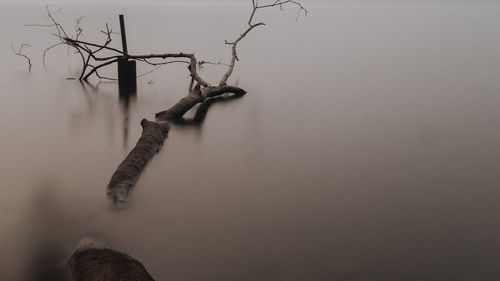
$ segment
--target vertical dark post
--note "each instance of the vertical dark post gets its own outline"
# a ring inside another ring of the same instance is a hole
[[[126,34],[125,29],[124,18],[121,13],[119,16],[121,34],[122,42],[122,49],[124,54],[123,58],[118,61],[119,98],[123,109],[123,118],[124,116],[123,125],[123,135],[124,145],[126,148],[128,144],[129,110],[130,102],[135,103],[137,89],[136,82],[136,61],[127,59],[128,49],[127,50]]]
[[[118,77],[119,83],[121,87],[125,86],[129,86],[136,87],[136,62],[132,60],[128,60],[126,56],[128,54],[125,29],[124,18],[122,14],[119,15],[121,33],[123,52],[125,54],[123,58],[118,61]]]
[[[128,53],[126,40],[126,36],[124,20],[123,14],[121,14],[119,15],[120,27],[121,32],[122,46],[123,51],[126,55]]]

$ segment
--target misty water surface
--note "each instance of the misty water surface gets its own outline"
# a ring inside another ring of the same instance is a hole
[[[78,76],[79,59],[64,47],[49,52],[44,68],[41,52],[55,41],[47,29],[22,27],[27,23],[43,23],[46,15],[43,5],[0,5],[0,88],[0,280],[39,280],[51,267],[63,263],[80,237],[91,232],[111,241],[116,248],[140,260],[156,280],[396,280],[497,280],[500,276],[500,175],[500,4],[483,1],[342,1],[314,3],[304,1],[311,13],[295,22],[296,9],[265,11],[261,17],[268,25],[255,31],[241,44],[238,67],[230,80],[249,92],[242,98],[211,106],[203,123],[198,126],[174,125],[162,150],[151,161],[136,186],[126,207],[116,211],[106,197],[105,187],[116,168],[141,135],[140,120],[167,108],[184,96],[190,79],[184,65],[171,65],[138,79],[137,99],[120,103],[117,83],[92,80],[88,85],[65,79]],[[227,62],[230,51],[223,40],[235,38],[245,26],[250,7],[244,2],[226,5],[88,6],[64,6],[59,19],[72,33],[74,20],[82,15],[86,41],[99,41],[105,21],[118,30],[118,13],[125,13],[130,53],[194,51],[200,58]],[[35,65],[30,73],[21,57],[13,56],[9,43],[34,45],[26,51]],[[225,69],[208,65],[201,74],[214,82]],[[138,73],[148,72],[152,67],[140,65]],[[116,68],[110,67],[106,74],[113,77]]]

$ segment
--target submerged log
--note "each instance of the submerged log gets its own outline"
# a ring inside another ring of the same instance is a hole
[[[156,114],[156,122],[144,119],[140,122],[143,129],[142,135],[136,145],[117,169],[112,176],[107,188],[108,196],[114,204],[121,204],[127,201],[130,193],[139,178],[147,163],[162,146],[164,141],[168,134],[169,126],[166,120],[177,120],[181,119],[183,115],[195,105],[223,95],[227,93],[233,93],[237,97],[244,95],[246,92],[242,89],[237,87],[224,85],[216,87],[212,86],[201,88],[198,83],[189,93],[186,97],[182,98],[179,102],[167,110],[160,112]]]
[[[139,177],[141,172],[143,171],[148,161],[152,158],[154,154],[158,152],[167,136],[170,126],[165,122],[155,122],[144,119],[140,123],[143,129],[142,134],[136,145],[114,172],[108,185],[108,195],[114,204],[126,202],[128,196]]]
[[[75,281],[95,281],[99,280],[114,281],[154,281],[141,262],[130,256],[112,249],[109,243],[104,243],[100,241],[94,242],[95,238],[87,238],[81,239],[86,241],[82,244],[81,241],[67,262],[68,267]],[[89,239],[91,240],[90,245],[88,242]]]

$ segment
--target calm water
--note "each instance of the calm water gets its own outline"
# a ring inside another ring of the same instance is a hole
[[[142,118],[153,119],[154,113],[167,108],[184,96],[189,82],[185,65],[169,66],[138,79],[137,99],[126,106],[118,100],[118,84],[94,80],[85,85],[65,78],[77,76],[80,61],[63,47],[49,53],[44,67],[41,58],[42,49],[55,41],[46,29],[22,27],[27,23],[43,23],[46,15],[43,5],[0,5],[0,60],[0,180],[0,280],[40,280],[50,266],[64,262],[78,239],[91,232],[110,240],[116,248],[141,260],[156,280],[396,280],[496,280],[500,278],[500,124],[500,4],[483,1],[342,1],[317,3],[305,2],[311,13],[295,22],[295,10],[264,12],[261,17],[269,24],[249,35],[240,48],[240,63],[230,81],[248,90],[248,95],[230,102],[213,104],[201,126],[174,126],[161,152],[151,161],[135,188],[127,207],[118,211],[112,208],[104,190],[112,173],[137,141]],[[59,18],[72,32],[74,19],[84,15],[85,40],[99,41],[99,30],[107,21],[118,31],[118,13],[125,13],[130,53],[194,51],[199,58],[228,61],[229,50],[223,43],[242,32],[249,10],[245,2],[234,4],[139,6],[65,6]],[[13,55],[9,43],[34,45],[25,51],[33,58],[34,68],[29,73],[22,58]],[[225,69],[208,65],[202,73],[214,82]],[[139,74],[152,68],[140,65]],[[107,74],[112,77],[116,72],[112,66]]]

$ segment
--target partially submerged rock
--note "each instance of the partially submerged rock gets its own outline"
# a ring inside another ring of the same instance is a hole
[[[79,242],[75,250],[69,260],[67,264],[75,281],[154,281],[145,268],[142,263],[130,256],[122,253],[115,250],[111,249],[110,243],[98,238],[86,237]]]

